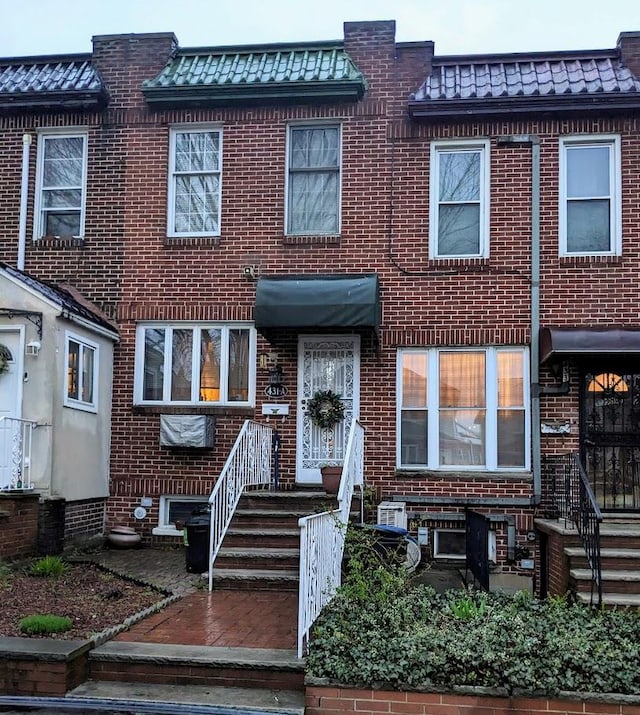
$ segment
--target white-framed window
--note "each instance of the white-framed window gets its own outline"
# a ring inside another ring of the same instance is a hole
[[[560,202],[559,213],[560,255],[568,256],[579,255],[619,255],[621,251],[621,192],[620,137],[613,135],[582,135],[562,138],[560,142]]]
[[[204,496],[166,495],[160,497],[158,526],[153,529],[153,535],[180,535],[183,531],[178,527],[183,525],[197,513],[204,513],[208,507],[208,497]]]
[[[341,126],[337,124],[316,124],[312,125],[292,125],[288,127],[286,233],[290,235],[307,235],[314,234],[331,235],[340,233],[341,159]]]
[[[65,336],[65,354],[66,376],[64,391],[64,405],[70,407],[87,411],[96,412],[98,408],[98,344],[72,333],[67,332]]]
[[[487,257],[489,252],[489,226],[490,164],[488,140],[458,141],[434,141],[431,146],[431,156],[429,250],[431,258]]]
[[[465,349],[433,348],[407,348],[399,350],[397,364],[397,464],[402,468],[412,469],[469,470],[521,470],[530,468],[529,439],[528,351],[523,347],[488,347]]]
[[[221,210],[222,155],[222,130],[217,126],[175,126],[170,131],[169,182],[168,193],[168,233],[169,237],[208,236],[220,236]]]
[[[433,554],[434,558],[460,560],[466,558],[466,529],[456,529],[436,528],[433,532]]]
[[[163,404],[252,405],[255,400],[255,374],[256,336],[255,329],[247,324],[229,324],[157,323],[138,324],[136,338],[135,404]]]
[[[34,220],[34,239],[39,239],[45,236],[71,237],[80,237],[84,235],[87,169],[87,131],[67,130],[49,130],[38,133],[38,144]]]

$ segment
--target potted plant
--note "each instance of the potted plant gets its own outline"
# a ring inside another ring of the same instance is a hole
[[[336,495],[339,489],[343,466],[341,465],[337,464],[322,464],[320,467],[323,489],[328,493]]]

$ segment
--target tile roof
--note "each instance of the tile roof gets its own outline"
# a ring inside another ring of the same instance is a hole
[[[61,311],[83,319],[107,330],[117,335],[118,331],[116,323],[112,320],[96,306],[89,301],[72,286],[64,284],[56,284],[42,281],[8,264],[0,262],[0,270],[27,286],[60,307]]]
[[[491,111],[491,100],[504,102],[505,107],[517,101],[525,105],[525,100],[536,99],[541,106],[552,103],[559,108],[568,102],[587,103],[595,109],[598,100],[607,101],[615,96],[618,103],[630,100],[637,105],[640,94],[640,82],[627,67],[620,62],[616,50],[580,54],[534,55],[434,58],[431,73],[410,100],[414,108],[422,102],[426,113],[431,105],[437,113],[439,107],[445,112],[445,105],[454,103],[461,107],[465,105],[484,105],[486,111]],[[528,101],[530,110],[534,103]]]
[[[90,56],[84,55],[71,58],[62,57],[12,59],[0,60],[0,106],[35,106],[53,101],[73,103],[89,106],[93,103],[98,103],[106,98],[106,91],[101,79],[91,63]]]
[[[245,101],[259,97],[274,99],[301,99],[306,96],[327,97],[342,97],[349,101],[360,99],[366,87],[365,79],[350,57],[339,44],[323,46],[290,46],[242,48],[227,48],[179,50],[156,77],[143,82],[143,92],[151,103],[178,96],[183,100],[198,97],[214,103],[221,101]]]

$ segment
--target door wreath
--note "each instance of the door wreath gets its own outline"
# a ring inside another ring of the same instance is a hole
[[[315,392],[307,405],[308,414],[313,423],[319,427],[325,429],[333,427],[344,419],[344,406],[341,401],[340,396],[331,390],[320,390]]]

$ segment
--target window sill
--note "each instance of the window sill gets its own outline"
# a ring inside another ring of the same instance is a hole
[[[219,416],[239,416],[253,418],[255,415],[255,408],[251,406],[211,406],[187,405],[173,406],[169,404],[163,404],[161,405],[132,405],[132,414],[145,415],[174,414],[205,414]]]
[[[341,240],[341,235],[285,235],[282,239],[282,245],[299,246],[328,246],[339,245]]]
[[[63,236],[43,236],[34,240],[32,244],[33,248],[38,249],[63,248],[85,248],[85,241],[83,237]]]
[[[165,237],[164,242],[164,248],[177,248],[195,246],[219,246],[221,240],[220,236],[203,235],[203,236],[170,237]]]
[[[609,265],[617,265],[622,263],[623,259],[621,255],[616,255],[609,254],[605,255],[565,255],[559,256],[559,263],[562,265],[569,266],[573,265],[581,267],[597,264],[606,266]]]
[[[178,530],[171,526],[163,526],[159,527],[152,528],[152,536],[170,536],[183,538],[184,530]]]
[[[463,479],[469,481],[524,481],[529,482],[533,480],[532,471],[524,470],[518,472],[510,471],[466,470],[437,470],[421,468],[412,469],[404,468],[396,468],[395,473],[395,477],[400,479],[423,478],[428,478],[432,480],[436,480]]]

